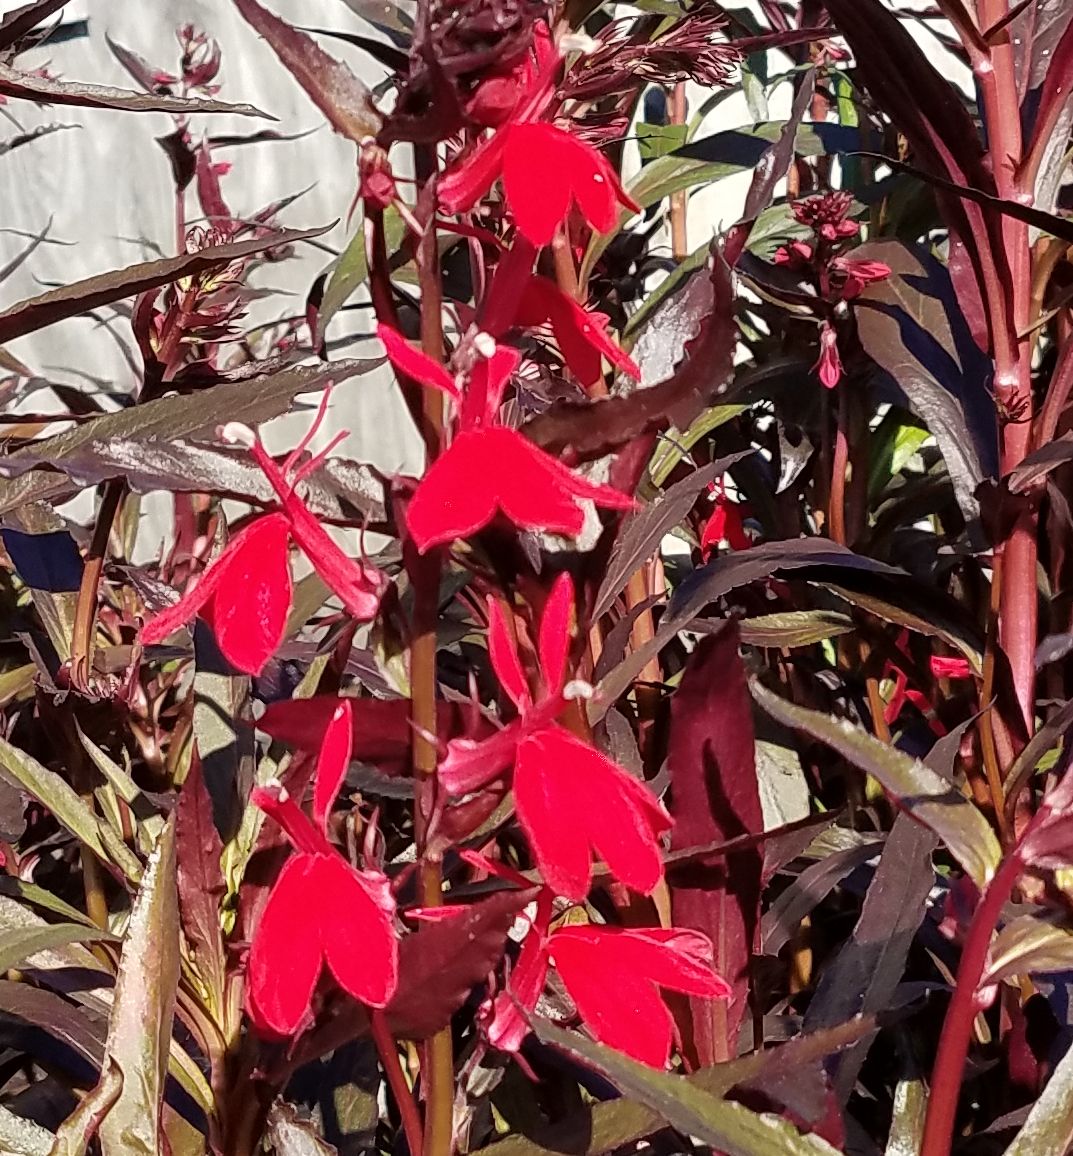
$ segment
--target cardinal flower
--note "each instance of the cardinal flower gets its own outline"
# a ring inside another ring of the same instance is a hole
[[[247,1010],[256,1027],[267,1033],[283,1036],[294,1035],[309,1021],[311,1001],[324,965],[344,991],[371,1007],[385,1007],[397,987],[398,949],[393,924],[395,906],[387,878],[379,872],[356,870],[327,839],[327,820],[350,761],[352,723],[350,702],[342,699],[327,730],[316,767],[312,822],[279,784],[253,790],[253,802],[282,827],[295,849],[273,886],[252,940],[247,969]]]
[[[833,389],[841,379],[843,367],[838,347],[836,329],[827,321],[823,321],[820,330],[820,354],[813,368],[817,373],[822,384],[828,389]]]
[[[701,533],[700,544],[702,557],[706,562],[712,550],[724,539],[732,550],[736,551],[750,548],[753,543],[745,527],[741,507],[727,497],[724,483],[720,481],[709,484],[709,490],[714,501],[715,508],[705,523]]]
[[[494,345],[470,373],[465,394],[444,367],[407,343],[396,331],[381,323],[378,333],[396,370],[426,387],[439,389],[455,401],[459,409],[458,431],[448,448],[428,469],[407,509],[406,522],[412,538],[422,553],[435,545],[470,536],[486,526],[500,513],[521,528],[575,536],[582,530],[584,515],[580,502],[588,498],[603,508],[630,509],[634,499],[609,486],[592,483],[531,443],[519,432],[496,424],[503,393],[521,358],[515,349]]]
[[[544,988],[549,967],[553,965],[582,1022],[597,1040],[651,1066],[661,1069],[666,1066],[674,1036],[673,1018],[661,995],[661,988],[699,997],[726,998],[733,992],[729,984],[712,970],[712,944],[702,933],[683,929],[619,929],[589,925],[561,927],[547,934],[551,903],[546,892],[507,986],[484,1011],[485,1032],[490,1042],[503,1050],[516,1051],[529,1030],[528,1020]]]
[[[564,294],[548,279],[537,276],[530,278],[523,292],[514,324],[530,328],[550,324],[565,363],[583,387],[588,388],[603,380],[602,357],[637,381],[640,377],[640,370],[630,356],[609,338],[606,329],[609,319],[605,314],[587,310],[580,304]]]
[[[387,579],[378,570],[345,555],[296,492],[299,483],[320,464],[330,447],[298,468],[296,463],[326,411],[324,402],[311,432],[280,468],[250,429],[233,423],[220,430],[224,440],[246,444],[279,498],[282,508],[258,519],[233,538],[192,589],[177,602],[151,618],[142,629],[142,642],[147,645],[159,642],[201,613],[210,622],[222,653],[237,670],[257,675],[282,642],[292,602],[293,590],[289,558],[290,541],[295,541],[350,614],[361,621],[374,618]]]
[[[616,224],[620,207],[639,213],[640,207],[625,193],[611,164],[596,148],[547,120],[547,109],[554,96],[554,75],[562,54],[538,52],[538,66],[517,79],[529,90],[520,92],[509,120],[446,173],[436,188],[440,205],[451,214],[469,211],[485,196],[496,181],[501,179],[506,200],[518,230],[537,247],[548,244],[574,205],[596,231],[608,233]]]
[[[670,816],[643,783],[555,721],[572,699],[592,693],[587,684],[565,680],[574,592],[569,574],[558,577],[548,598],[540,624],[537,648],[542,688],[536,696],[531,691],[501,604],[489,598],[489,655],[497,677],[520,717],[487,740],[453,739],[439,768],[440,781],[451,794],[460,795],[479,789],[514,763],[513,785],[516,811],[546,884],[557,893],[579,901],[589,892],[594,851],[618,879],[637,892],[651,893],[663,875],[659,836],[671,827]]]

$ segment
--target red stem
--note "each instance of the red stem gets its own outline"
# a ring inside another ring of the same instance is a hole
[[[948,1156],[951,1147],[964,1069],[974,1021],[978,1011],[977,990],[986,964],[992,934],[1023,867],[1019,851],[1015,850],[1007,855],[982,897],[971,924],[960,959],[955,989],[944,1021],[932,1077],[920,1156]]]
[[[399,1058],[396,1043],[388,1026],[385,1014],[379,1010],[372,1010],[370,1016],[372,1036],[389,1086],[399,1110],[411,1156],[420,1156],[422,1149],[423,1127],[415,1100],[406,1080]]]

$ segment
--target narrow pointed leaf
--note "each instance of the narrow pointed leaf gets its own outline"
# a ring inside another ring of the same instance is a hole
[[[858,768],[873,776],[911,815],[941,838],[952,854],[981,889],[989,882],[1001,858],[1001,850],[993,830],[977,807],[944,778],[925,764],[871,736],[848,721],[792,704],[753,681],[751,689],[754,697],[766,712],[783,724],[804,732],[833,749]]]
[[[176,879],[175,820],[170,819],[151,857],[133,906],[120,964],[107,1043],[107,1060],[114,1060],[122,1074],[123,1087],[118,1099],[101,1123],[99,1134],[103,1156],[158,1156],[163,1092],[167,1070],[180,962],[179,925]]]
[[[1065,1156],[1073,1142],[1073,1046],[1070,1046],[1052,1072],[1046,1086],[1032,1106],[1028,1116],[1013,1142],[1006,1150],[1005,1156]]]

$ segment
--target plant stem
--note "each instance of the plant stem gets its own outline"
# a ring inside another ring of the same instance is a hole
[[[437,686],[436,659],[441,559],[438,549],[421,558],[414,553],[407,565],[414,592],[414,623],[410,654],[411,716],[413,727],[413,767],[416,784],[414,821],[420,901],[426,907],[442,906],[442,875],[439,860],[425,858],[428,830],[436,807],[437,729]],[[452,1032],[449,1024],[426,1042],[423,1072],[426,1095],[426,1110],[423,1149],[424,1156],[450,1156],[453,1140],[454,1065]],[[421,333],[423,352],[440,362],[443,356],[442,293],[434,213],[430,211],[418,249],[418,269],[421,292]],[[423,390],[421,429],[431,463],[443,447],[443,400],[436,390]]]
[[[828,532],[831,539],[841,545],[846,545],[846,525],[845,496],[846,478],[849,466],[848,411],[847,392],[841,386],[838,390],[837,423],[834,450],[832,456],[831,477],[828,512]]]
[[[993,879],[984,891],[970,927],[960,959],[954,992],[944,1020],[930,1086],[927,1111],[920,1156],[948,1156],[951,1146],[964,1069],[974,1021],[978,1011],[977,990],[985,966],[993,932],[1023,867],[1019,854],[1016,850],[1006,856]]]
[[[676,261],[683,261],[688,256],[687,201],[687,191],[679,191],[672,194],[670,200],[670,218],[672,255]],[[672,125],[683,125],[686,121],[686,95],[685,82],[681,81],[676,83],[671,93],[669,105],[669,120]]]
[[[371,1033],[389,1086],[399,1111],[411,1156],[417,1156],[421,1153],[423,1128],[418,1109],[402,1068],[395,1041],[388,1026],[386,1017],[381,1010],[371,1010]]]
[[[86,556],[77,602],[71,644],[71,676],[74,686],[83,691],[88,690],[93,657],[98,593],[112,527],[127,489],[125,479],[113,479],[106,483],[90,546]]]

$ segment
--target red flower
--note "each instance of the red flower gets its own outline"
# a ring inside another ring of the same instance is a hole
[[[780,246],[773,255],[773,262],[777,265],[784,265],[794,268],[801,268],[810,264],[813,257],[813,245],[803,241],[794,241],[786,246]]]
[[[537,916],[512,973],[508,990],[502,991],[485,1011],[487,1036],[492,1044],[505,1050],[517,1050],[528,1031],[527,1015],[533,1011],[543,989],[549,965],[554,966],[583,1023],[597,1040],[651,1066],[662,1069],[667,1063],[674,1036],[673,1018],[660,993],[660,988],[702,997],[726,998],[733,992],[729,984],[712,970],[712,944],[702,933],[683,929],[619,929],[589,925],[562,927],[547,935],[551,904],[546,892],[538,904]]]
[[[439,389],[459,403],[459,430],[447,450],[429,467],[406,511],[406,524],[421,553],[435,545],[470,536],[487,525],[500,513],[521,528],[577,536],[585,520],[580,502],[588,498],[603,508],[630,509],[634,499],[611,487],[590,482],[537,447],[518,432],[495,424],[503,393],[521,358],[517,351],[499,345],[471,371],[465,395],[444,367],[413,347],[387,325],[379,325],[378,333],[396,370],[427,387]]]
[[[445,174],[437,188],[440,205],[451,214],[469,211],[483,198],[498,179],[502,179],[505,197],[519,232],[537,247],[548,244],[574,204],[594,230],[608,233],[616,223],[620,206],[639,213],[640,208],[624,191],[613,168],[599,151],[565,130],[541,119],[554,95],[554,72],[562,56],[537,39],[534,44],[536,63],[515,76],[517,86],[511,118]]]
[[[714,498],[714,510],[705,523],[700,538],[701,557],[706,561],[714,548],[722,541],[726,541],[732,550],[742,550],[750,548],[753,543],[745,527],[742,508],[727,497],[724,482],[710,483],[709,489]]]
[[[830,242],[857,235],[860,231],[857,223],[847,218],[853,203],[852,193],[844,191],[837,191],[811,197],[792,203],[791,210],[796,220],[810,228],[820,237]]]
[[[548,598],[539,628],[538,653],[542,691],[533,697],[500,603],[489,598],[489,656],[503,688],[518,710],[520,718],[486,741],[453,740],[439,769],[440,779],[450,794],[461,795],[476,790],[514,763],[513,784],[517,814],[546,883],[558,893],[580,901],[590,889],[593,852],[601,856],[613,874],[633,890],[650,894],[663,875],[659,836],[671,826],[670,816],[642,782],[554,721],[572,699],[592,693],[587,684],[565,682],[574,592],[569,574],[559,576]]]
[[[880,261],[842,257],[834,257],[829,267],[836,280],[842,283],[839,293],[842,300],[852,300],[858,296],[867,284],[884,280],[890,277],[892,270],[888,265]]]
[[[929,663],[931,672],[935,678],[962,679],[971,677],[971,670],[968,660],[962,657],[952,656],[930,656]]]
[[[820,355],[814,367],[823,385],[829,389],[833,389],[841,379],[843,367],[837,344],[837,335],[835,329],[829,322],[825,321],[821,326],[820,335]]]
[[[580,304],[563,293],[548,279],[537,276],[530,278],[523,292],[514,324],[531,328],[549,324],[559,346],[564,362],[583,387],[588,388],[603,380],[601,355],[617,368],[636,380],[640,378],[640,370],[630,356],[609,338],[606,329],[609,319],[605,314],[584,309]]]
[[[326,398],[311,431],[280,468],[250,429],[233,423],[220,430],[225,440],[246,443],[281,501],[282,510],[263,516],[233,538],[217,560],[211,564],[194,587],[175,604],[157,614],[142,629],[142,642],[147,645],[159,642],[203,611],[210,621],[222,653],[237,670],[258,675],[283,640],[293,592],[289,563],[289,543],[292,538],[303,550],[318,573],[357,620],[374,618],[387,579],[376,569],[346,556],[295,491],[302,478],[318,466],[330,447],[297,469],[296,462],[325,413]]]
[[[350,760],[352,722],[350,700],[342,699],[327,730],[316,770],[314,796],[314,826],[279,784],[253,790],[253,802],[282,826],[296,850],[277,878],[253,935],[247,970],[247,1011],[261,1031],[284,1036],[296,1034],[311,1018],[310,1006],[322,968],[325,964],[340,987],[365,1004],[378,1008],[387,1005],[397,987],[398,951],[393,922],[395,906],[386,877],[377,872],[356,870],[327,840],[327,819]]]
[[[206,570],[194,587],[177,602],[151,618],[142,629],[141,640],[146,646],[158,643],[203,611],[210,623],[221,651],[234,668],[245,673],[258,674],[281,643],[291,607],[293,589],[289,565],[289,528],[285,514],[278,512],[261,517],[230,540],[224,551]]]

